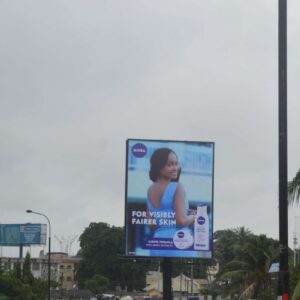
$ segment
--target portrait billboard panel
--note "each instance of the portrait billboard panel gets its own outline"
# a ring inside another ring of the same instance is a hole
[[[126,174],[125,211],[126,255],[129,256],[207,258],[212,258],[213,212],[213,189],[214,167],[214,142],[171,141],[135,139],[128,139],[126,145]]]

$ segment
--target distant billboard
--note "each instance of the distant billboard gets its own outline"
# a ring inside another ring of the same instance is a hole
[[[129,256],[207,258],[212,258],[213,210],[214,148],[214,142],[163,141],[159,140],[128,139],[126,145],[126,171],[125,214],[126,247],[125,254]]]
[[[26,224],[0,224],[0,246],[11,246],[32,245],[46,245],[47,228],[47,224],[34,224],[28,223]]]

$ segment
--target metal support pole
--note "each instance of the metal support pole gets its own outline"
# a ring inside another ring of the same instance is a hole
[[[193,272],[194,274],[193,267],[193,260],[192,258],[191,267],[191,292],[192,296],[194,292],[193,289]]]
[[[288,258],[288,214],[287,191],[287,181],[288,183],[287,174],[287,0],[279,0],[278,5],[278,45],[279,57],[278,66],[278,83],[279,101],[278,105],[279,127],[279,241],[280,245],[279,266],[279,280],[278,291],[283,300],[288,299],[289,291],[289,281]]]
[[[20,245],[19,248],[19,258],[23,258],[23,245]]]
[[[51,293],[50,295],[51,291],[51,238],[50,233],[49,234],[48,243],[48,300],[52,299],[51,298]],[[50,232],[50,228],[49,226],[49,233]]]
[[[31,213],[35,214],[40,215],[46,218],[49,226],[49,230],[48,245],[48,300],[52,299],[51,298],[51,224],[49,219],[46,215],[39,212],[37,212],[27,209],[29,210],[26,210],[27,213]]]
[[[171,258],[169,258],[165,257],[167,258],[163,258],[163,299],[166,300],[171,300],[173,299],[172,292],[172,263]]]

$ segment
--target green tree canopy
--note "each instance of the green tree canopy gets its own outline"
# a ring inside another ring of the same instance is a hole
[[[108,278],[98,274],[97,274],[92,277],[92,278],[85,281],[85,288],[89,289],[91,291],[96,294],[101,294],[108,290],[109,286],[109,282]]]
[[[105,223],[91,223],[88,228],[86,228],[80,237],[80,249],[79,254],[82,258],[77,274],[77,279],[80,287],[85,287],[85,283],[95,275],[101,275],[109,279],[110,288],[113,289],[119,286],[123,288],[127,287],[128,290],[136,289],[140,290],[145,287],[145,276],[147,269],[147,261],[138,261],[134,263],[132,259],[126,259],[124,256],[125,251],[124,228],[112,226],[112,227]]]
[[[296,174],[294,178],[288,183],[288,199],[290,204],[293,204],[294,202],[298,204],[300,199],[300,169],[299,169]]]
[[[10,271],[2,270],[0,273],[0,299],[6,300],[7,299],[37,300],[44,299],[47,294],[47,282],[39,279],[35,279],[31,273],[30,264],[30,255],[27,253],[24,263],[23,267],[23,271],[21,272],[20,264],[16,264],[14,270]]]
[[[229,295],[238,294],[240,300],[254,297],[258,299],[273,299],[275,295],[270,276],[268,273],[271,263],[278,260],[278,242],[263,235],[255,235],[245,228],[241,227],[233,230],[220,231],[215,234],[216,238],[215,245],[215,255],[221,266],[220,279],[226,283],[225,293]]]
[[[24,283],[32,285],[34,281],[34,278],[31,271],[31,266],[30,255],[28,252],[25,257],[25,260],[23,265],[22,280]]]

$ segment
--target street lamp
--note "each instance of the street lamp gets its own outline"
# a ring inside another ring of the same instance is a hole
[[[279,287],[278,291],[283,300],[289,299],[289,278],[288,255],[288,204],[287,200],[288,190],[288,181],[287,177],[288,169],[287,132],[287,0],[278,0],[278,116],[279,164],[279,244],[280,248],[279,259]]]
[[[44,214],[30,210],[29,208],[26,212],[29,213],[40,215],[46,218],[48,222],[49,228],[48,246],[48,300],[50,300],[50,289],[51,271],[51,264],[50,260],[51,248],[51,224],[49,218]]]

